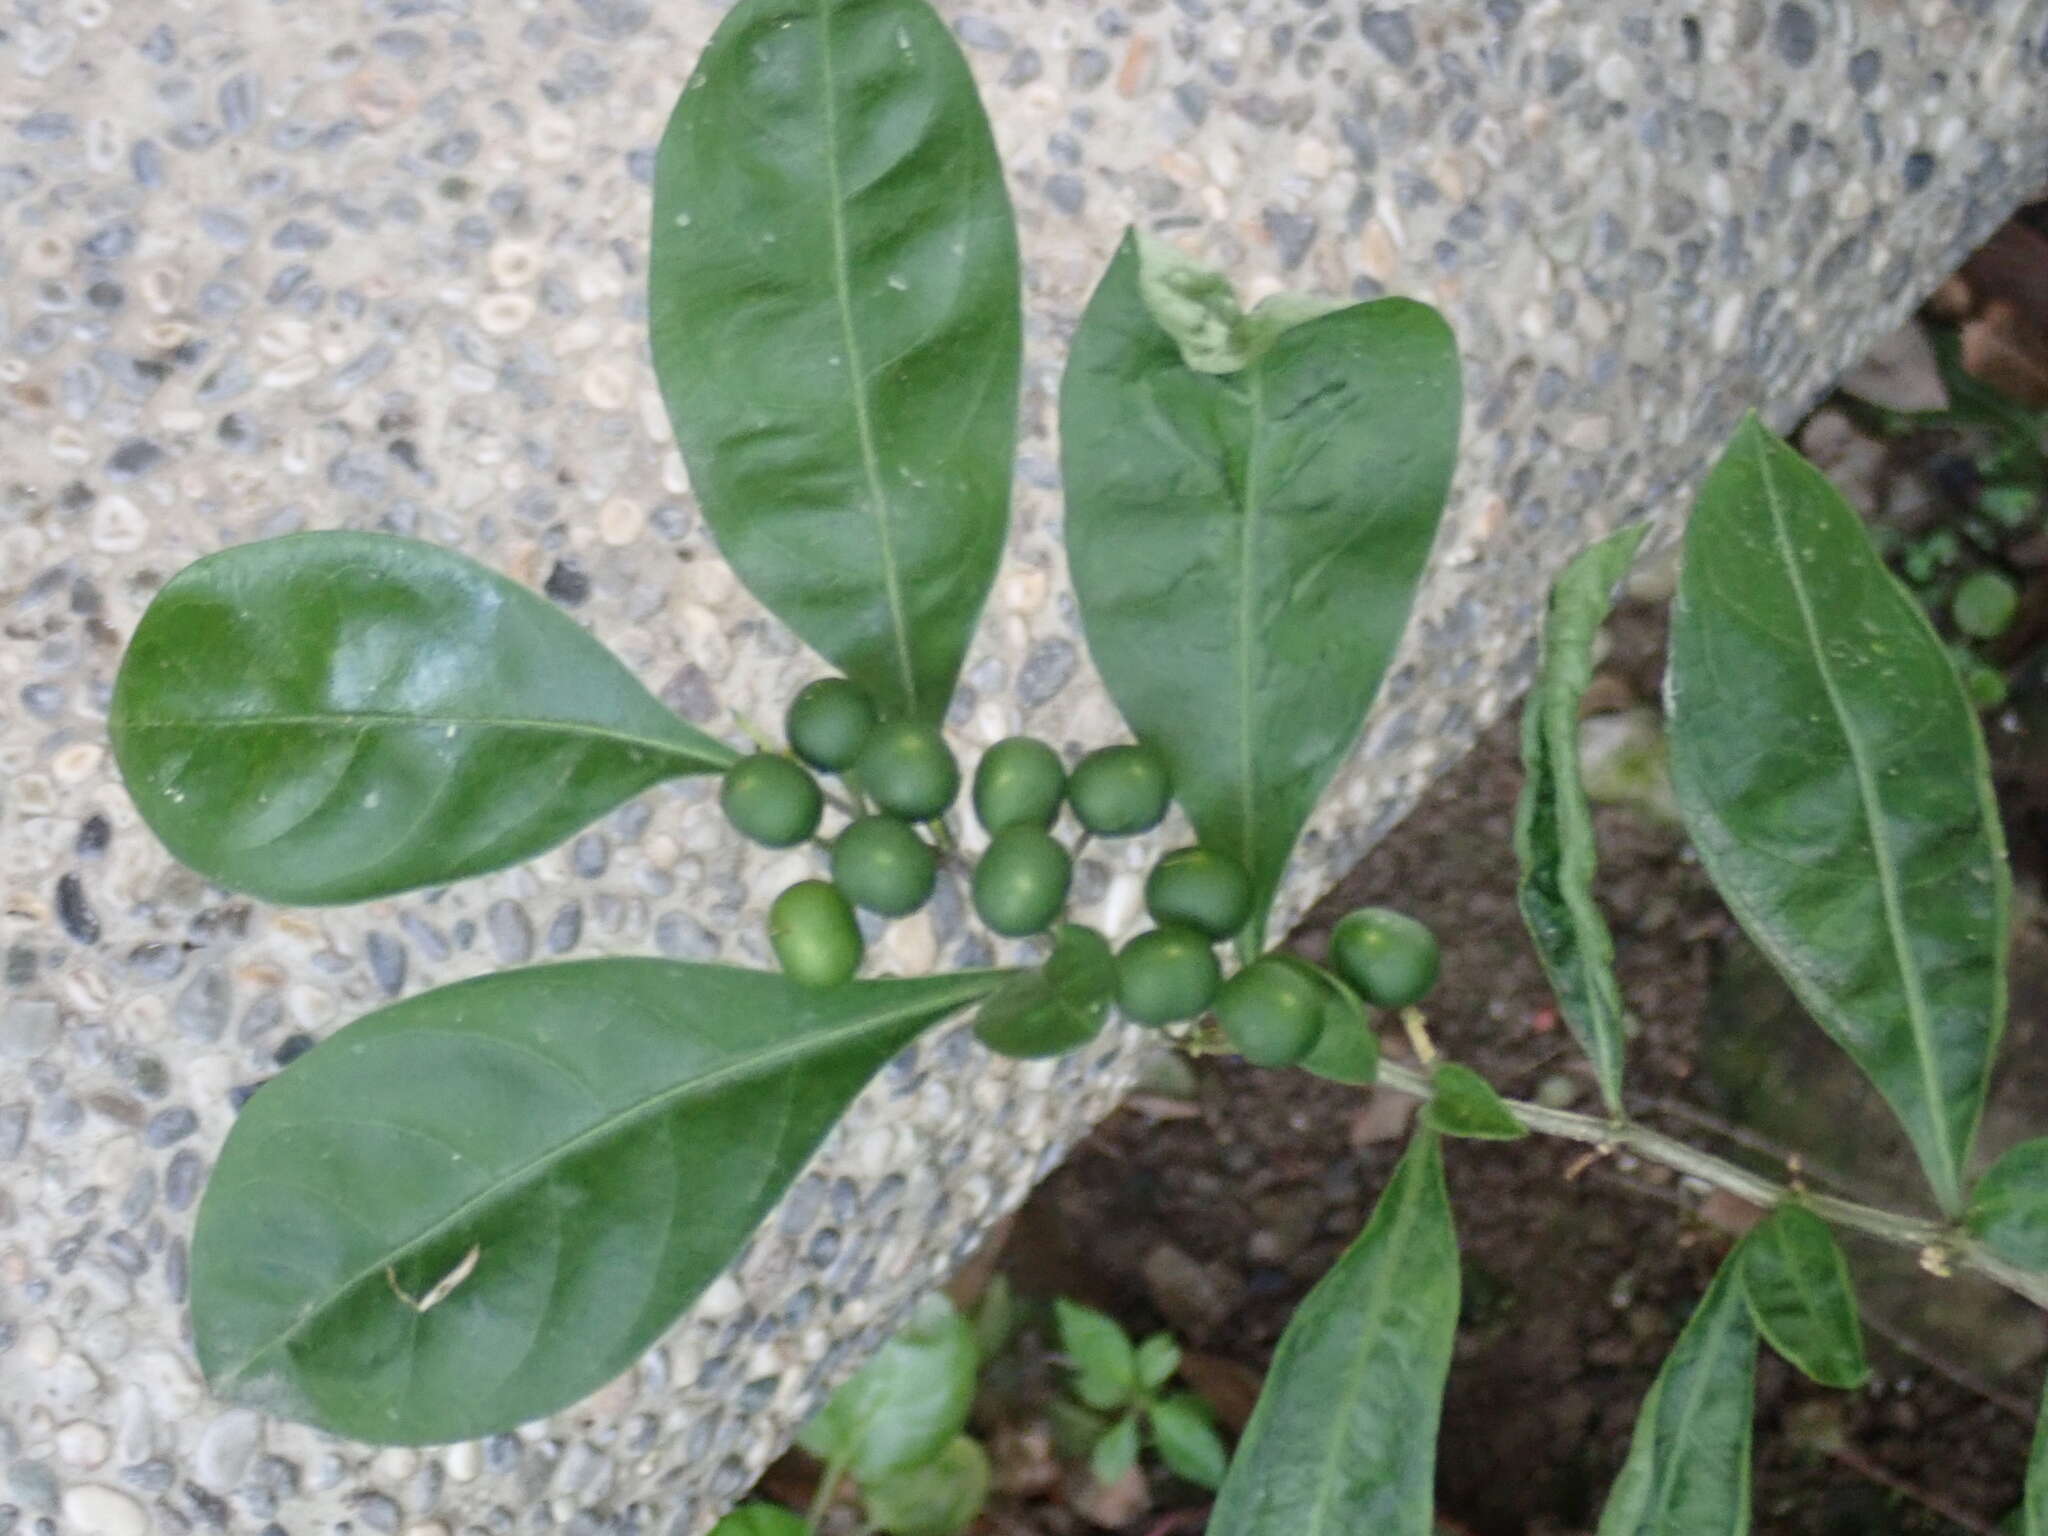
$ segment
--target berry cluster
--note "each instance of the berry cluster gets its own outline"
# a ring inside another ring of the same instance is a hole
[[[830,987],[854,976],[864,944],[853,908],[888,917],[908,916],[930,899],[941,853],[921,827],[945,841],[943,820],[962,787],[958,763],[937,728],[911,720],[881,720],[869,696],[849,679],[814,680],[795,697],[784,722],[790,755],[763,749],[729,768],[720,791],[723,811],[740,833],[768,847],[791,847],[816,836],[827,798],[814,773],[837,774],[849,792],[851,819],[828,844],[831,878],[800,881],[777,896],[768,918],[771,945],[785,972],[806,985]],[[1157,926],[1129,941],[1116,957],[1117,1001],[1127,1019],[1152,1027],[1193,1019],[1210,1010],[1237,1052],[1258,1065],[1281,1066],[1304,1060],[1330,1025],[1366,1003],[1395,1009],[1416,1003],[1434,983],[1439,962],[1435,938],[1413,918],[1385,909],[1362,909],[1341,920],[1331,938],[1333,973],[1279,951],[1253,959],[1225,980],[1216,950],[1251,917],[1253,882],[1239,861],[1215,849],[1194,845],[1163,855],[1148,877],[1144,900]],[[1018,735],[991,746],[975,770],[970,799],[990,840],[971,873],[974,911],[992,932],[1015,939],[1047,931],[1061,918],[1071,884],[1072,856],[1051,830],[1063,803],[1093,837],[1130,837],[1158,826],[1172,799],[1167,765],[1152,747],[1131,743],[1094,750],[1069,771],[1044,741]]]

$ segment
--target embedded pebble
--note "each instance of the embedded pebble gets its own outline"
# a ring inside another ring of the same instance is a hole
[[[150,1529],[150,1520],[144,1507],[129,1495],[100,1484],[79,1484],[66,1489],[61,1500],[62,1515],[68,1527],[80,1536],[144,1536]]]

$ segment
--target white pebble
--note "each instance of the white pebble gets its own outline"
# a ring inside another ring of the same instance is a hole
[[[67,1489],[62,1496],[61,1510],[65,1523],[76,1536],[144,1536],[150,1528],[149,1516],[143,1506],[130,1496],[102,1485],[82,1484]]]
[[[445,1452],[444,1465],[448,1477],[457,1482],[471,1482],[481,1473],[481,1453],[477,1442],[469,1441],[454,1445]]]
[[[78,742],[65,747],[56,754],[51,763],[51,772],[58,783],[76,784],[88,778],[97,770],[103,754],[99,744],[92,742]]]
[[[476,312],[478,324],[487,334],[504,335],[516,332],[529,323],[535,311],[535,300],[525,293],[498,293],[486,297],[478,304]]]
[[[110,1436],[99,1426],[84,1420],[75,1420],[62,1426],[57,1432],[55,1439],[58,1455],[66,1464],[89,1470],[104,1463],[111,1452]]]
[[[117,553],[133,552],[142,548],[148,537],[149,521],[136,504],[126,496],[109,495],[101,498],[94,509],[91,525],[91,537],[95,548],[104,552]]]
[[[220,1414],[199,1437],[194,1464],[199,1480],[213,1489],[226,1491],[238,1483],[257,1447],[262,1431],[262,1420],[250,1410],[235,1409]]]
[[[503,241],[493,247],[489,259],[489,266],[494,280],[502,287],[510,288],[523,286],[532,282],[539,276],[541,263],[538,249],[532,243],[521,241]]]
[[[154,1348],[137,1353],[128,1369],[129,1376],[143,1387],[156,1414],[163,1419],[174,1421],[192,1416],[202,1406],[204,1395],[194,1374],[177,1353],[165,1348]]]
[[[171,268],[157,267],[146,270],[139,279],[138,287],[145,306],[158,313],[169,313],[176,305],[181,284],[179,274]]]
[[[598,524],[600,535],[605,543],[615,546],[629,545],[640,537],[646,526],[646,517],[643,509],[631,499],[616,497],[604,503],[599,513]]]
[[[594,407],[608,411],[621,409],[629,402],[631,395],[630,377],[624,368],[612,362],[599,362],[588,368],[583,375],[582,391],[586,400]]]
[[[536,158],[543,161],[555,161],[567,157],[573,150],[578,133],[573,120],[559,113],[538,114],[530,124],[528,134],[529,145]]]
[[[24,269],[32,275],[53,276],[66,272],[71,264],[71,250],[67,242],[52,234],[46,233],[35,237],[28,242],[22,253],[21,262]]]
[[[310,352],[286,361],[264,372],[259,379],[264,387],[277,390],[294,388],[309,381],[322,371],[321,360]]]
[[[23,1354],[32,1367],[39,1371],[46,1371],[54,1365],[61,1351],[61,1339],[54,1327],[46,1322],[36,1322],[26,1330],[22,1339]]]

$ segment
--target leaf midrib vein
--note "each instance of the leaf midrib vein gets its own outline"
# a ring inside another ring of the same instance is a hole
[[[1898,875],[1890,847],[1876,818],[1881,793],[1863,744],[1830,668],[1809,594],[1784,522],[1780,496],[1767,450],[1754,449],[1774,539],[1786,571],[1816,671],[1844,737],[1859,789],[1860,806],[1877,870],[1886,931],[1900,975],[1934,1146],[1939,1156],[1937,1188],[1944,1205],[1953,1205],[1957,1192],[1957,1172],[1943,1113],[1944,1099],[1936,1072],[1927,1008],[1920,977],[1907,946]]]
[[[824,125],[824,167],[827,185],[827,223],[832,249],[832,280],[863,472],[868,485],[870,514],[876,526],[895,655],[907,706],[914,715],[919,703],[916,675],[909,648],[908,627],[895,552],[887,497],[884,491],[860,345],[852,308],[842,166],[840,162],[837,95],[830,24],[831,0],[817,0],[816,11]]]
[[[479,1209],[498,1202],[560,1162],[601,1141],[628,1132],[685,1099],[712,1095],[727,1087],[769,1074],[787,1063],[822,1054],[915,1017],[957,1009],[987,990],[1002,972],[961,973],[974,984],[962,988],[960,997],[943,1005],[930,1001],[907,1002],[900,1007],[796,1038],[772,1050],[753,1055],[705,1075],[687,1078],[649,1095],[624,1110],[538,1152],[467,1199],[439,1221],[333,1287],[316,1302],[300,1309],[293,1323],[221,1376],[223,1383],[240,1379],[261,1359],[288,1344],[307,1327],[321,1320],[336,1302],[418,1250],[459,1229]]]
[[[1258,526],[1262,510],[1259,484],[1262,467],[1261,445],[1264,435],[1264,384],[1257,364],[1248,373],[1248,401],[1251,419],[1244,488],[1244,513],[1240,521],[1239,561],[1241,577],[1236,616],[1236,652],[1239,692],[1238,774],[1242,836],[1241,861],[1256,883],[1263,883],[1256,856],[1256,761],[1253,746],[1253,685],[1251,656]]]
[[[330,714],[276,713],[200,716],[172,719],[123,719],[120,728],[130,731],[183,730],[222,730],[295,727],[364,731],[378,727],[479,728],[567,735],[607,741],[694,761],[718,761],[712,754],[699,748],[583,722],[486,715],[425,714],[350,710]]]

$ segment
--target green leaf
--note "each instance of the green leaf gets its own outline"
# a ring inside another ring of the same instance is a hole
[[[230,1133],[201,1206],[192,1251],[192,1301],[198,1357],[216,1393],[358,1440],[419,1444],[469,1439],[541,1417],[581,1398],[630,1366],[729,1263],[868,1078],[923,1029],[986,995],[1000,972],[807,988],[771,972],[643,959],[607,959],[530,968],[464,981],[382,1009],[340,1030],[251,1098]]]
[[[1742,1287],[1754,1322],[1778,1353],[1819,1384],[1844,1389],[1858,1388],[1869,1378],[1855,1294],[1844,1255],[1826,1223],[1803,1206],[1781,1204],[1744,1239],[1739,1249]]]
[[[1722,1267],[1674,1345],[1640,1411],[1627,1460],[1612,1489],[1597,1536],[1747,1536],[1751,1526],[1751,1450],[1757,1334],[1732,1259]]]
[[[863,1484],[904,1474],[938,1456],[965,1427],[972,1404],[978,1357],[972,1328],[942,1293],[924,1296],[906,1325],[840,1388],[804,1428],[799,1438],[803,1447],[829,1463],[841,1463]]]
[[[149,826],[179,860],[226,887],[290,905],[358,901],[492,871],[541,853],[637,792],[669,777],[722,770],[736,754],[671,714],[597,641],[540,596],[461,556],[422,542],[372,533],[307,533],[233,548],[193,563],[164,586],[138,624],[116,682],[108,725],[123,779]]]
[[[1166,1383],[1179,1369],[1182,1353],[1176,1342],[1167,1333],[1157,1333],[1143,1340],[1135,1352],[1134,1368],[1137,1385],[1144,1391],[1154,1391]]]
[[[1053,951],[1038,969],[1016,974],[984,1003],[975,1018],[974,1031],[986,1046],[1003,1054],[1023,1058],[1055,1056],[1085,1045],[1100,1032],[1117,989],[1113,951],[1104,937],[1092,928],[1068,923],[1055,931]]]
[[[1997,1256],[2026,1269],[2048,1270],[2048,1137],[2017,1144],[2005,1153],[1987,1170],[1972,1191],[1964,1221],[1967,1230]]]
[[[668,124],[656,162],[649,303],[654,364],[696,495],[728,561],[756,595],[837,667],[868,688],[889,715],[942,716],[1005,542],[1015,433],[1021,326],[1015,231],[1000,164],[969,70],[944,23],[922,0],[742,0],[718,27]]]
[[[728,1514],[712,1530],[708,1536],[810,1536],[809,1527],[800,1516],[779,1506],[755,1501],[739,1507]]]
[[[1979,725],[1924,611],[1879,561],[1858,518],[1823,476],[1751,417],[1709,477],[1691,522],[1673,618],[1668,693],[1674,783],[1687,828],[1722,896],[1815,1018],[1872,1079],[1908,1131],[1942,1208],[1955,1211],[2005,1016],[2009,878]]]
[[[1446,1135],[1474,1139],[1503,1141],[1520,1139],[1528,1134],[1528,1128],[1511,1112],[1490,1082],[1470,1068],[1454,1062],[1442,1062],[1435,1068],[1432,1079],[1432,1095],[1423,1112],[1428,1125]]]
[[[1523,713],[1524,783],[1516,811],[1515,848],[1520,867],[1518,904],[1568,1027],[1591,1059],[1609,1112],[1620,1116],[1624,1047],[1624,1009],[1614,970],[1614,943],[1592,892],[1598,856],[1590,807],[1582,783],[1579,760],[1580,703],[1592,676],[1593,643],[1609,611],[1612,591],[1631,565],[1646,529],[1640,523],[1607,536],[1574,559],[1552,589],[1544,632],[1541,671]]]
[[[1276,293],[1264,300],[1249,314],[1242,312],[1228,277],[1189,258],[1174,245],[1134,230],[1140,294],[1155,323],[1173,339],[1187,368],[1201,373],[1239,372],[1262,354],[1282,331],[1343,307],[1336,302],[1310,296]]]
[[[1417,1132],[1363,1233],[1302,1303],[1282,1337],[1271,1372],[1225,1479],[1208,1531],[1214,1536],[1432,1536],[1436,1435],[1458,1314],[1460,1274],[1438,1136],[1426,1126]]]
[[[1090,1468],[1095,1481],[1105,1486],[1114,1484],[1126,1476],[1136,1464],[1140,1448],[1137,1414],[1133,1412],[1125,1415],[1109,1427],[1096,1442],[1090,1454]]]
[[[1242,862],[1256,893],[1247,935],[1254,950],[1291,849],[1319,794],[1353,745],[1403,627],[1446,497],[1458,437],[1459,375],[1452,335],[1433,309],[1401,298],[1351,306],[1282,331],[1250,366],[1229,375],[1194,371],[1144,300],[1140,249],[1127,237],[1082,318],[1061,389],[1061,423],[1069,558],[1090,649],[1111,694],[1136,733],[1168,757],[1175,792],[1205,844]]]
[[[1220,1487],[1228,1468],[1229,1453],[1211,1421],[1206,1405],[1192,1393],[1180,1393],[1153,1403],[1147,1410],[1147,1420],[1161,1459],[1175,1475],[1212,1491]]]
[[[995,1358],[1009,1342],[1017,1323],[1016,1307],[1013,1287],[1007,1275],[998,1271],[991,1276],[975,1310],[973,1320],[978,1358],[984,1365]]]
[[[2048,1398],[2044,1398],[2044,1405],[2039,1414],[2030,1453],[2020,1523],[2017,1527],[2022,1536],[2048,1536]]]
[[[1360,997],[1343,980],[1322,967],[1303,963],[1302,969],[1313,974],[1328,995],[1322,1013],[1323,1027],[1308,1055],[1296,1064],[1303,1070],[1332,1081],[1354,1086],[1367,1086],[1377,1082],[1380,1048],[1369,1010]]]
[[[875,1528],[892,1536],[954,1536],[970,1527],[986,1502],[990,1480],[989,1460],[978,1442],[964,1434],[955,1437],[931,1459],[879,1481],[863,1483],[861,1490],[866,1515]]]
[[[1138,1384],[1136,1355],[1131,1341],[1120,1326],[1106,1315],[1061,1297],[1055,1300],[1055,1316],[1062,1350],[1075,1377],[1074,1386],[1077,1395],[1091,1407],[1108,1411],[1131,1400]]]

